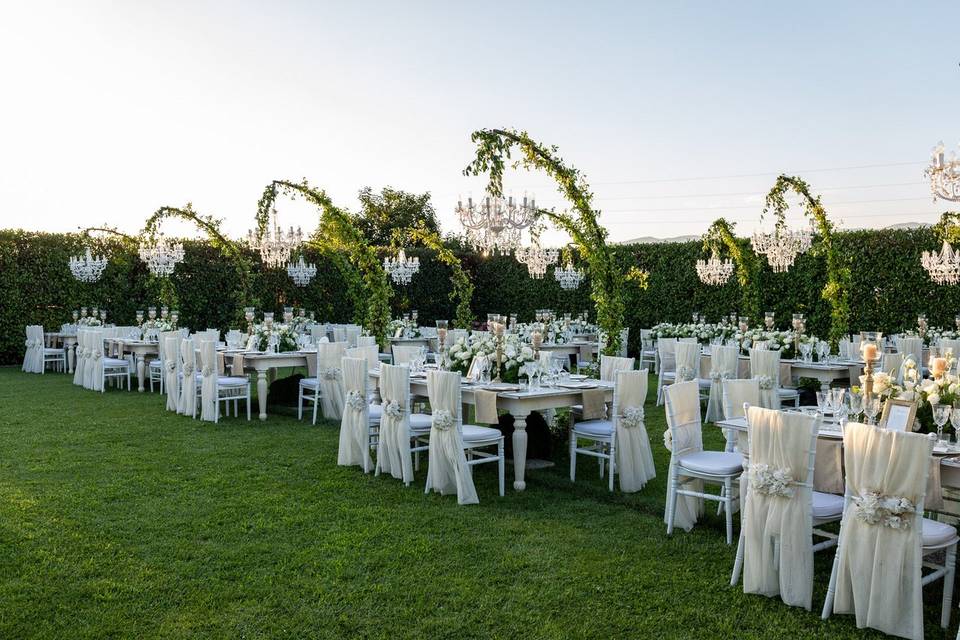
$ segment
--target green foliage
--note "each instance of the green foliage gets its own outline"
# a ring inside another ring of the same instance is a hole
[[[625,325],[624,267],[606,244],[607,230],[599,223],[599,211],[593,210],[591,193],[584,177],[577,169],[564,163],[556,146],[548,147],[532,140],[527,133],[514,130],[487,129],[474,132],[470,138],[477,144],[476,158],[464,170],[465,175],[489,174],[488,192],[495,196],[502,195],[505,160],[510,159],[512,148],[517,147],[521,155],[511,166],[518,168],[542,170],[554,180],[576,215],[541,209],[540,214],[568,233],[586,262],[591,276],[591,298],[595,306],[597,321],[609,338],[605,351],[613,355],[619,351],[620,331]]]
[[[459,258],[447,247],[443,243],[439,235],[429,227],[422,224],[398,233],[405,234],[412,242],[419,242],[434,252],[437,259],[451,268],[450,280],[453,287],[449,295],[450,300],[457,303],[454,321],[455,328],[469,329],[472,325],[474,317],[470,307],[473,294],[474,286],[469,275],[464,269]]]
[[[960,243],[960,213],[956,212],[948,211],[942,214],[940,220],[932,228],[935,235],[943,241],[953,244]]]
[[[738,282],[742,290],[741,313],[758,321],[761,313],[760,306],[759,274],[760,264],[758,257],[749,248],[749,242],[737,239],[733,234],[734,225],[723,218],[718,218],[711,226],[703,237],[703,251],[716,252],[719,256],[726,250],[735,266]]]
[[[361,205],[361,211],[353,217],[354,223],[370,244],[376,246],[388,246],[396,233],[410,228],[422,228],[431,233],[439,235],[440,229],[436,214],[430,199],[430,193],[414,194],[386,187],[379,193],[374,192],[370,187],[366,187],[357,194]]]
[[[787,192],[792,191],[802,199],[805,213],[816,227],[819,237],[819,246],[826,258],[826,283],[823,287],[821,296],[831,305],[831,321],[828,337],[835,349],[838,342],[849,330],[851,313],[849,299],[851,287],[851,270],[845,258],[848,254],[842,254],[834,244],[835,227],[827,217],[819,196],[812,196],[808,183],[797,177],[780,175],[766,198],[765,214],[772,210],[777,220],[777,227],[782,229],[785,224],[785,213],[789,206],[784,196]]]

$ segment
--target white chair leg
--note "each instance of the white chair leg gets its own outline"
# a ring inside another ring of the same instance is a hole
[[[957,543],[946,549],[945,562],[946,571],[943,581],[943,595],[941,619],[941,626],[945,629],[949,626],[951,611],[952,596],[954,587]]]
[[[572,427],[569,432],[569,445],[570,467],[570,478],[571,482],[575,482],[576,468],[576,435],[575,437]]]
[[[318,388],[314,393],[313,399],[312,420],[312,425],[316,426],[317,414],[317,410],[319,402],[319,397],[318,399],[319,392]]]
[[[726,477],[724,481],[725,496],[723,504],[725,510],[726,520],[726,536],[728,545],[732,544],[733,531],[732,514],[732,510],[731,506],[732,500],[732,481],[730,477]]]
[[[676,506],[677,497],[676,493],[677,487],[677,473],[672,463],[669,470],[668,490],[667,521],[667,535],[672,535]]]
[[[732,575],[730,585],[732,586],[736,586],[740,577],[742,569],[744,556],[744,533],[742,527],[738,540],[738,546]]]
[[[505,493],[505,467],[504,444],[504,440],[502,437],[498,442],[498,454],[499,458],[498,463],[499,485],[499,494],[502,498]]]
[[[824,621],[831,615],[832,611],[835,593],[838,569],[842,539],[842,524],[840,538],[838,538],[838,543],[833,562],[830,578],[822,612],[821,617]]]
[[[609,492],[614,492],[614,485],[616,465],[615,459],[616,449],[615,438],[611,440],[609,448],[610,459],[609,462]]]
[[[298,397],[298,420],[302,420],[303,409],[304,395],[304,388],[301,386],[299,386]]]
[[[722,501],[718,501],[717,516],[721,515],[725,507],[725,503],[721,500]],[[726,493],[726,488],[724,486],[720,488],[720,494],[721,498],[725,497]]]
[[[247,419],[249,423],[251,419],[251,401],[250,386],[248,382],[246,398],[246,407]]]

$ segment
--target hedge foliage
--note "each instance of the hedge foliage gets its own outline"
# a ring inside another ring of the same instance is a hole
[[[159,284],[148,272],[133,248],[115,240],[93,239],[94,253],[106,253],[111,260],[99,282],[88,284],[74,280],[67,266],[68,258],[83,251],[83,243],[77,234],[48,234],[3,229],[0,233],[0,363],[19,363],[22,359],[25,324],[42,324],[50,330],[69,320],[71,311],[83,305],[107,307],[110,321],[133,325],[136,310],[159,302]],[[938,248],[940,243],[929,228],[912,230],[877,230],[842,232],[835,237],[843,256],[849,256],[852,271],[851,328],[891,332],[915,326],[918,312],[927,313],[931,326],[953,326],[955,313],[960,312],[960,287],[934,285],[920,265],[920,252]],[[695,260],[704,256],[701,241],[687,243],[620,245],[615,250],[623,266],[635,265],[650,272],[647,291],[625,283],[628,324],[631,330],[631,351],[635,351],[640,329],[662,321],[686,321],[695,310],[703,313],[712,321],[737,309],[742,296],[735,278],[719,288],[701,284],[694,270]],[[559,312],[589,310],[587,282],[574,292],[562,291],[549,272],[543,280],[535,280],[510,256],[485,256],[457,250],[475,285],[472,309],[481,321],[489,312],[516,313],[528,320],[537,308],[551,308]],[[192,328],[239,328],[242,310],[232,308],[237,272],[230,260],[201,241],[184,241],[186,257],[170,278],[178,297],[181,323]],[[251,285],[258,309],[281,311],[284,304],[304,306],[330,322],[350,322],[354,308],[338,270],[329,262],[307,249],[306,258],[319,266],[317,276],[307,288],[297,288],[283,270],[264,269],[257,258],[251,254],[255,268]],[[803,254],[787,274],[774,274],[766,265],[759,276],[763,310],[773,310],[784,327],[794,311],[807,313],[809,330],[824,337],[829,327],[830,307],[820,296],[825,279],[824,258]],[[450,299],[450,268],[430,258],[431,251],[414,248],[407,253],[421,257],[421,270],[408,287],[399,288],[393,300],[394,315],[417,308],[422,324],[453,317],[455,309]]]

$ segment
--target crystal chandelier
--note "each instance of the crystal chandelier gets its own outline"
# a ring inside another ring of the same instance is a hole
[[[418,272],[420,267],[419,258],[415,256],[410,258],[406,257],[405,251],[401,248],[397,257],[393,258],[385,256],[383,264],[384,269],[391,277],[395,284],[406,285],[410,283],[412,276]]]
[[[317,271],[315,264],[311,263],[309,264],[305,263],[303,256],[300,256],[298,263],[288,263],[287,268],[288,276],[292,279],[297,286],[303,287],[308,285],[315,276]]]
[[[782,273],[788,271],[793,264],[797,256],[809,250],[812,243],[812,235],[807,231],[792,231],[778,225],[772,233],[755,232],[751,241],[754,250],[757,254],[766,255],[768,262],[775,273]]]
[[[931,280],[937,284],[957,284],[960,280],[960,253],[955,252],[947,241],[944,241],[940,252],[923,251],[921,258],[921,264],[928,273]]]
[[[564,268],[557,267],[554,271],[555,278],[559,283],[562,289],[567,290],[575,289],[579,287],[584,278],[584,274],[582,270],[574,268],[572,262],[568,260]]]
[[[84,256],[74,256],[69,259],[69,267],[71,272],[75,279],[84,282],[95,282],[100,278],[108,262],[107,258],[100,256],[96,257],[92,256],[90,248],[88,246]]]
[[[274,207],[272,211],[273,219],[273,230],[268,227],[263,236],[259,236],[254,230],[248,230],[248,246],[252,249],[258,251],[263,263],[274,268],[278,268],[289,261],[292,253],[302,242],[302,230],[298,227],[295,231],[292,225],[286,235],[284,235],[278,222],[278,212]]]
[[[527,266],[530,277],[536,279],[542,279],[546,273],[548,266],[556,263],[559,257],[559,249],[553,249],[549,248],[545,249],[541,247],[538,234],[531,234],[531,243],[529,247],[518,246],[515,251],[515,256],[518,262]]]
[[[721,260],[715,250],[709,260],[705,260],[701,259],[696,261],[696,270],[699,277],[702,282],[709,285],[721,285],[726,283],[732,274],[734,266],[730,259],[725,260]]]
[[[148,268],[153,275],[159,277],[166,277],[172,274],[176,265],[184,260],[183,245],[161,235],[152,245],[148,244],[141,245],[138,256],[147,264]]]
[[[931,189],[935,199],[938,197],[945,200],[954,201],[960,201],[960,162],[957,158],[955,152],[951,152],[949,158],[944,157],[945,146],[941,140],[933,149],[930,164],[925,170],[924,175],[930,179]]]
[[[499,197],[486,197],[476,205],[470,196],[465,207],[460,199],[457,205],[456,212],[461,223],[467,231],[467,240],[479,250],[485,253],[502,251],[506,253],[516,248],[519,244],[521,230],[530,226],[536,218],[536,205],[534,197],[529,199],[525,195],[521,203],[516,203],[512,196],[506,199]]]

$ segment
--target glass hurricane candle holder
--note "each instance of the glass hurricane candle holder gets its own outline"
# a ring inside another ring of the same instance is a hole
[[[264,315],[264,324],[269,330],[272,326],[274,321],[274,312],[264,312],[263,317]]]
[[[741,332],[747,331],[749,327],[749,318],[746,316],[740,316],[738,319],[738,327]]]
[[[78,321],[79,317],[79,310],[74,309],[72,313],[72,317],[75,324]]]
[[[293,307],[285,306],[283,312],[283,319],[285,323],[290,323],[293,317]]]
[[[81,309],[80,313],[81,317],[86,318],[88,314],[88,308],[84,305]]]
[[[102,322],[105,322],[107,318],[107,310],[101,308],[100,313],[100,317]]]
[[[765,327],[769,330],[773,330],[775,322],[775,313],[771,311],[767,311],[764,315],[764,319]]]
[[[157,314],[157,310],[155,306],[152,306],[148,307],[148,319],[152,321],[156,319]]]
[[[166,319],[168,316],[169,312],[169,308],[165,305],[163,305],[160,310],[160,315],[161,319]]]
[[[172,325],[176,326],[178,322],[179,315],[179,311],[175,309],[171,311],[170,316],[170,320]]]
[[[138,326],[142,325],[144,317],[144,311],[142,310],[137,310],[136,313],[136,322]]]

